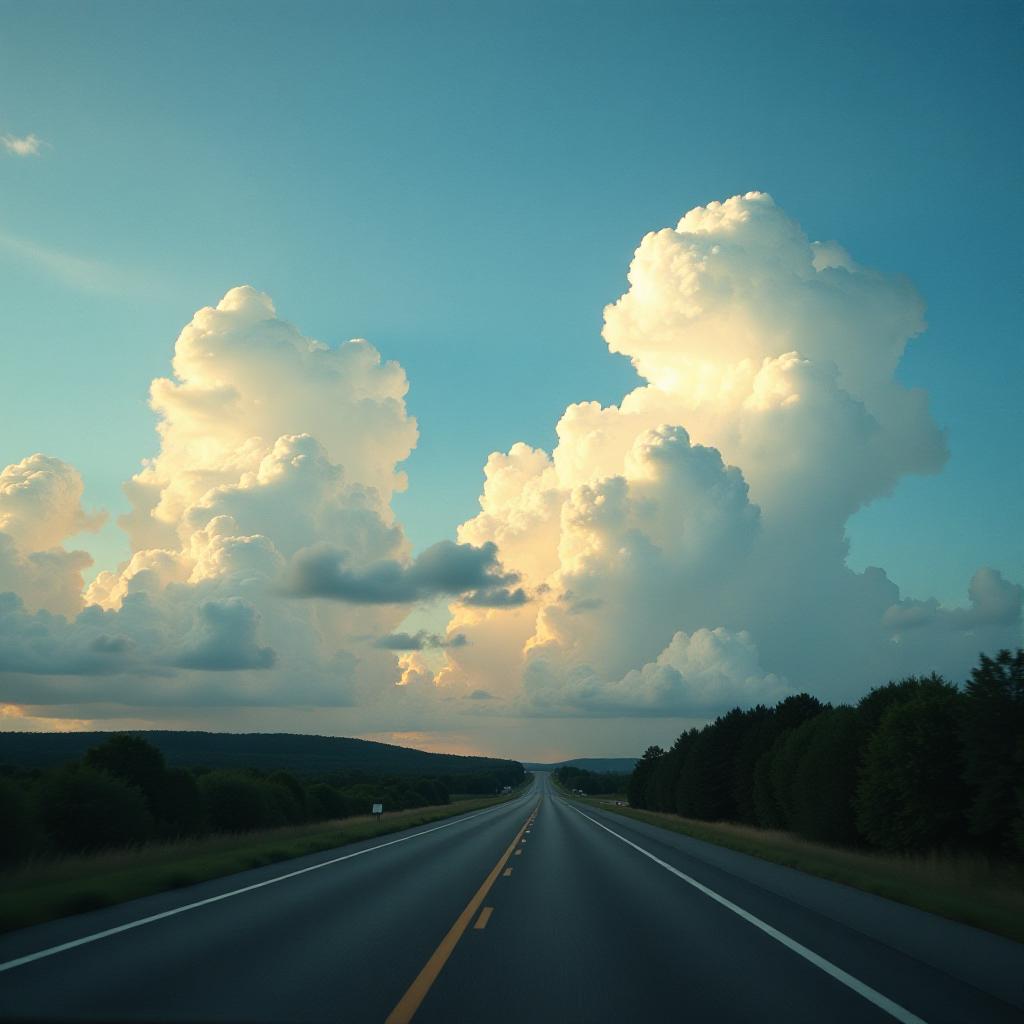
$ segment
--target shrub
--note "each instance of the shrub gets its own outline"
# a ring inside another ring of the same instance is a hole
[[[271,786],[264,781],[241,773],[217,770],[200,777],[199,784],[208,823],[211,829],[218,832],[240,832],[286,824],[286,818],[274,800]]]
[[[38,832],[29,795],[22,786],[12,780],[0,777],[0,863],[11,863],[26,857],[38,843]]]
[[[127,845],[144,841],[152,834],[153,822],[144,796],[141,790],[105,772],[83,765],[72,764],[56,771],[44,780],[38,792],[42,821],[45,830],[59,852],[82,852]]]

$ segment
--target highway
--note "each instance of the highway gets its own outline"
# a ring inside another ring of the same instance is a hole
[[[1024,1020],[1024,946],[854,890],[567,800],[542,774],[522,796],[487,810],[0,936],[0,1019],[29,1021],[350,1022],[648,1022],[916,1022],[970,1024]]]

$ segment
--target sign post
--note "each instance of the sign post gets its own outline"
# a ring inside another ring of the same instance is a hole
[[[383,811],[383,803],[374,803],[372,806],[372,814],[379,819],[382,815]]]

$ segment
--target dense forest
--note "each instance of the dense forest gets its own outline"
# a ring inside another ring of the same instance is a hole
[[[1024,649],[981,658],[963,689],[936,675],[908,678],[872,689],[854,706],[830,706],[803,692],[771,707],[735,708],[704,727],[682,733],[670,750],[648,748],[628,781],[630,805],[705,820],[725,820],[790,831],[810,840],[908,853],[939,849],[980,851],[996,857],[1024,858]]]
[[[352,738],[292,734],[230,733],[155,730],[136,733],[160,750],[169,766],[256,769],[269,772],[280,770],[301,774],[356,770],[373,775],[430,776],[484,774],[500,771],[521,778],[522,767],[518,762],[484,757],[433,753],[400,746]],[[45,767],[82,758],[87,750],[117,734],[108,732],[46,733],[0,732],[0,764],[21,767]]]
[[[573,792],[579,792],[586,795],[609,794],[626,794],[630,774],[621,772],[599,772],[577,767],[571,764],[566,764],[556,768],[552,775],[560,785]]]
[[[253,768],[169,767],[162,751],[142,735],[115,733],[85,751],[82,758],[43,768],[0,765],[0,863],[11,863],[37,856],[83,852],[214,833],[231,833],[369,814],[374,802],[383,802],[385,812],[448,803],[452,793],[493,794],[522,781],[526,773],[517,762],[482,759],[455,759],[490,763],[490,770],[422,776],[370,773],[353,769],[301,775],[290,771]],[[439,758],[438,767],[446,765],[445,755],[431,755]]]

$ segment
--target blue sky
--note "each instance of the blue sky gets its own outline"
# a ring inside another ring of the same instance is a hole
[[[550,449],[561,412],[573,401],[617,402],[638,380],[625,357],[610,354],[600,336],[603,307],[624,293],[630,257],[646,232],[673,225],[690,208],[753,189],[767,191],[812,239],[837,239],[861,264],[910,278],[927,303],[928,331],[910,344],[897,376],[902,385],[925,389],[952,454],[941,475],[908,479],[850,521],[851,566],[882,565],[907,594],[962,603],[968,578],[982,564],[1024,580],[1021,377],[1022,93],[1021,9],[1017,3],[547,3],[0,4],[0,134],[44,140],[37,157],[0,153],[0,467],[40,450],[75,465],[85,478],[85,506],[126,511],[121,485],[158,446],[146,390],[152,377],[167,376],[174,338],[196,310],[244,282],[272,295],[279,314],[309,335],[334,344],[361,335],[405,368],[421,440],[405,464],[411,486],[393,504],[416,550],[446,537],[476,512],[487,454],[521,440]],[[100,535],[76,538],[107,569],[127,556],[127,541],[112,521]]]

